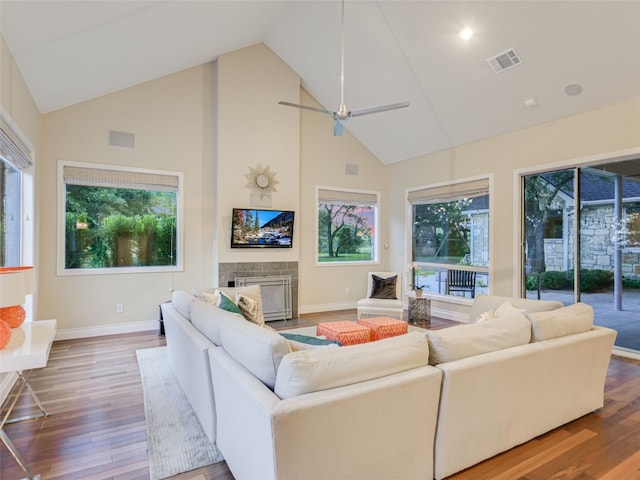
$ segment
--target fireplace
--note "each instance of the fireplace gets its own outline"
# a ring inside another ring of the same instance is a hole
[[[235,286],[238,279],[283,277],[287,279],[289,285],[281,286],[269,285],[261,286],[263,301],[273,305],[266,308],[271,312],[265,315],[266,319],[271,321],[280,320],[284,318],[298,318],[298,262],[232,262],[219,264],[219,286]],[[264,299],[273,293],[274,299]],[[238,280],[242,282],[247,280]]]
[[[265,321],[285,320],[292,318],[291,283],[291,275],[278,275],[276,276],[250,277],[235,277],[235,286],[261,285],[262,304]]]

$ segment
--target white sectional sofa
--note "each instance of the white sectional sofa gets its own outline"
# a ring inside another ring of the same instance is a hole
[[[162,304],[169,361],[210,439],[217,444],[236,480],[281,480],[372,479],[423,480],[433,475],[433,446],[442,372],[428,364],[428,347],[422,332],[346,348],[326,347],[291,351],[291,343],[272,329],[259,326],[220,309],[186,292],[174,292],[171,303]],[[202,360],[202,354],[207,355],[206,366]]]
[[[428,333],[431,358],[444,356],[442,364],[431,361],[443,372],[434,455],[434,479],[442,479],[602,407],[605,380],[616,332],[611,329],[593,326],[593,310],[588,305],[578,304],[562,308],[562,303],[481,295],[475,301],[467,325]],[[481,313],[497,309],[506,303],[528,310],[526,316],[515,314],[502,320],[497,328],[481,330],[486,323],[471,323]],[[496,340],[501,337],[510,344],[505,349],[485,339]],[[483,349],[485,353],[466,355]]]
[[[273,479],[442,479],[601,407],[607,369],[616,331],[593,326],[593,311],[583,303],[563,308],[561,303],[481,295],[474,302],[467,325],[400,336],[368,344],[336,348],[326,347],[291,351],[291,344],[277,332],[254,324],[183,292],[175,292],[172,303],[162,305],[170,362],[210,438],[217,443],[236,480]],[[313,328],[295,329],[296,333],[313,334]]]

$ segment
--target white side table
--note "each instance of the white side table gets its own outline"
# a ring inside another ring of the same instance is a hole
[[[41,475],[33,475],[28,468],[24,460],[4,430],[4,425],[20,421],[44,417],[49,415],[33,390],[28,381],[30,374],[33,369],[46,367],[51,347],[55,336],[57,325],[57,320],[40,320],[42,321],[25,322],[18,328],[14,330],[10,342],[4,349],[0,350],[0,373],[14,372],[18,375],[17,386],[12,389],[15,393],[6,413],[0,421],[0,439],[26,474],[29,480],[39,480]],[[41,411],[37,415],[8,419],[25,387]]]

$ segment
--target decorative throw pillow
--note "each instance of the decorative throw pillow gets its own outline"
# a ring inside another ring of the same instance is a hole
[[[526,313],[526,309],[523,309],[515,307],[509,302],[505,302],[498,307],[495,311],[496,318],[502,318],[509,317],[515,315],[521,315]]]
[[[236,292],[236,303],[238,307],[241,311],[243,315],[247,320],[257,324],[257,325],[264,326],[265,322],[262,310],[258,301],[252,298],[241,294]]]
[[[369,298],[386,299],[397,299],[396,294],[396,287],[397,275],[390,277],[386,278],[382,278],[372,274],[372,290]]]
[[[215,292],[213,293],[203,292],[202,291],[200,295],[203,300],[213,305],[217,306],[220,301],[220,294],[219,290],[215,290]]]
[[[233,313],[237,313],[244,316],[240,308],[234,303],[232,299],[225,294],[220,291],[220,299],[217,306],[222,309]]]
[[[298,334],[284,333],[279,333],[288,340],[294,341],[311,345],[323,346],[326,345],[331,345],[335,344],[339,346],[343,346],[340,342],[336,340],[328,340],[325,338],[310,336]]]
[[[473,323],[479,323],[497,318],[495,310],[490,310],[486,312],[484,312],[477,317],[476,318]]]

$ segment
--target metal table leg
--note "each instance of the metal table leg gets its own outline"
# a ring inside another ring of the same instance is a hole
[[[45,409],[30,385],[28,381],[31,372],[25,375],[24,372],[16,372],[18,375],[18,380],[21,384],[16,391],[7,411],[0,423],[0,439],[15,460],[25,473],[28,480],[40,480],[41,476],[32,474],[22,456],[8,436],[4,429],[5,425],[21,421],[42,418],[50,415]],[[25,388],[28,390],[32,398],[40,410],[39,414],[9,419],[9,417]]]

